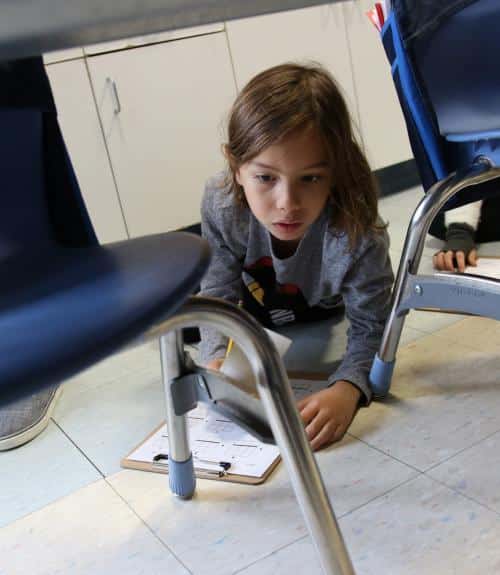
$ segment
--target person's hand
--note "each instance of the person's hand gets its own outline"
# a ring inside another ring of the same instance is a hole
[[[220,369],[224,360],[223,358],[217,358],[209,361],[206,366],[209,369],[216,371]]]
[[[456,268],[460,272],[464,272],[466,265],[475,266],[477,265],[477,249],[471,250],[466,259],[464,251],[457,251],[455,252],[451,250],[446,251],[442,250],[433,255],[433,264],[435,268],[441,271],[455,271]]]
[[[356,412],[361,394],[360,390],[349,382],[340,379],[333,386],[304,398],[298,402],[298,408],[304,423],[307,436],[311,443],[311,447],[315,451],[342,438],[347,430]]]

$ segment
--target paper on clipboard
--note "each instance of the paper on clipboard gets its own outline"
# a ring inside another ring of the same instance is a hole
[[[264,482],[280,461],[279,449],[274,445],[264,444],[229,420],[224,418],[204,405],[200,405],[187,415],[187,419],[196,475],[199,477],[239,483],[258,484]],[[122,467],[168,474],[168,460],[154,461],[158,454],[168,454],[168,436],[166,424],[162,424],[120,461]],[[297,372],[290,382],[297,399],[326,387],[328,376],[319,374],[309,374]],[[226,472],[220,476],[218,462],[226,462],[232,464]]]
[[[465,269],[465,273],[484,276],[500,280],[500,258],[486,257],[478,257],[476,266],[467,266]]]
[[[276,446],[262,443],[231,421],[208,409],[204,406],[200,406],[187,417],[190,440],[196,474],[200,477],[256,483],[263,481],[278,462],[280,457],[279,451]],[[153,463],[155,456],[161,453],[168,454],[168,434],[166,424],[162,424],[149,438],[134,450],[122,461],[122,465],[128,467],[127,462],[141,462],[149,464],[157,468],[152,470],[168,472],[168,460]],[[227,473],[217,474],[221,469],[219,462],[229,463],[230,467]]]

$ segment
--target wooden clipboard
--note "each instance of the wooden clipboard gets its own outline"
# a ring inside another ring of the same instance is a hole
[[[157,440],[160,433],[165,424],[161,423],[142,441],[133,448],[120,462],[121,467],[125,468],[164,474],[168,474],[168,464],[167,462],[139,459],[134,458],[134,454],[147,443],[155,439]],[[276,454],[263,472],[259,476],[231,473],[230,467],[225,474],[220,476],[216,473],[208,472],[195,468],[195,473],[198,478],[208,479],[254,485],[260,484],[267,480],[282,459],[276,447]],[[288,374],[290,380],[306,380],[314,382],[326,381],[327,377],[324,373],[297,371],[290,371]],[[256,438],[255,444],[260,444]]]
[[[197,478],[254,485],[263,483],[270,476],[281,460],[281,456],[277,454],[276,458],[267,468],[263,474],[257,477],[231,473],[229,469],[224,475],[220,476],[216,474],[205,472],[195,468],[195,474]],[[131,456],[138,448],[146,442],[163,427],[164,422],[156,428],[125,457],[121,460],[120,464],[122,468],[126,468],[164,474],[168,474],[168,464],[164,463],[147,462],[134,460]]]

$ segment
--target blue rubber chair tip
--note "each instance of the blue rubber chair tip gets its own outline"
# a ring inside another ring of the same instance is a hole
[[[189,459],[185,461],[179,462],[169,458],[169,483],[171,491],[176,495],[184,499],[188,499],[192,497],[195,491],[196,485],[196,479],[195,475],[192,454]]]
[[[383,398],[388,394],[391,384],[395,361],[387,362],[381,360],[377,354],[373,362],[370,372],[369,378],[374,397],[377,398]]]

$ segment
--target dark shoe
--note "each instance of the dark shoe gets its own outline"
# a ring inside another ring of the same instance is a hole
[[[0,451],[9,450],[27,443],[38,435],[47,427],[54,407],[61,392],[62,385],[56,385],[13,403],[0,407]]]

